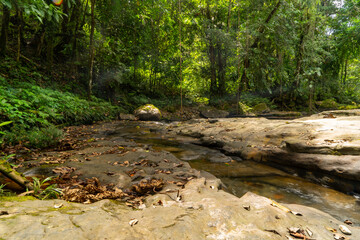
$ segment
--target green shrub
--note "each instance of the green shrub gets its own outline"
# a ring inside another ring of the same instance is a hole
[[[45,148],[49,147],[56,146],[58,142],[62,139],[63,135],[62,131],[54,126],[50,126],[43,128],[34,128],[28,131],[21,129],[16,132],[8,132],[4,138],[3,141],[8,145],[12,144],[13,145],[21,142],[24,146],[28,147],[39,148]]]
[[[240,101],[239,104],[239,114],[243,115],[247,114],[251,112],[252,108],[248,106],[244,103]]]
[[[5,144],[22,142],[33,147],[46,147],[54,145],[60,138],[60,131],[55,128],[54,125],[69,125],[90,124],[97,121],[114,118],[123,110],[119,107],[113,105],[98,98],[92,97],[92,101],[88,101],[70,93],[62,92],[47,88],[42,88],[27,82],[16,83],[10,84],[9,82],[0,87],[0,122],[10,121],[13,123],[4,127],[0,130],[7,131],[7,135],[5,139]],[[5,81],[1,77],[0,82]]]
[[[248,106],[253,107],[259,104],[264,103],[269,107],[272,109],[276,108],[276,106],[267,98],[261,97],[251,94],[242,94],[240,98],[241,102],[247,105]]]
[[[340,106],[339,105],[334,98],[330,98],[332,99],[326,99],[322,101],[317,101],[316,104],[317,104],[319,108],[326,109],[336,109]]]

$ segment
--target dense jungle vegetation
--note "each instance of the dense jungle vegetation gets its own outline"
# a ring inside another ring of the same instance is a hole
[[[264,102],[279,110],[301,110],[314,111],[320,107],[342,108],[357,108],[360,101],[359,80],[360,64],[358,59],[360,47],[360,1],[354,0],[196,0],[0,0],[1,9],[0,56],[0,122],[9,122],[1,128],[10,132],[6,136],[6,142],[29,142],[33,145],[44,147],[36,139],[49,133],[52,139],[59,135],[53,126],[69,124],[89,123],[98,120],[114,117],[121,111],[131,111],[137,106],[150,102],[160,107],[199,103],[214,105],[235,112],[240,102],[241,106]]]

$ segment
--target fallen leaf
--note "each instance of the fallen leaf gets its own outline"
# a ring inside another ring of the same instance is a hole
[[[339,228],[341,232],[347,235],[351,235],[352,234],[348,227],[347,227],[343,225],[339,225]]]
[[[344,240],[349,239],[337,233],[334,233],[333,236],[335,240]]]
[[[243,208],[248,211],[252,210],[251,209],[250,205],[243,205]]]
[[[275,230],[269,230],[265,229],[264,231],[271,232],[280,236],[282,236],[280,233]]]
[[[345,220],[344,223],[350,225],[354,224],[349,220]]]
[[[309,240],[312,238],[309,238],[303,234],[301,233],[290,233],[290,235],[296,238],[299,238],[305,240]]]
[[[56,209],[58,209],[62,207],[63,205],[63,203],[59,203],[61,204],[55,204],[54,207]]]
[[[331,232],[335,233],[338,231],[336,229],[329,227],[327,227],[325,228]]]
[[[307,228],[306,231],[306,232],[310,238],[311,236],[312,238],[313,234],[311,230]]]
[[[291,227],[289,228],[288,229],[289,233],[296,233],[300,232],[300,228],[295,227]]]
[[[129,224],[131,227],[137,224],[138,222],[138,220],[136,219],[131,219],[129,222]]]
[[[109,176],[113,176],[115,173],[116,172],[111,172],[109,171],[104,173]]]
[[[298,212],[290,211],[291,213],[297,216],[304,216],[302,214]]]
[[[284,206],[283,206],[280,204],[272,200],[270,201],[272,201],[271,206],[277,207],[286,212],[290,212],[292,211],[288,208]]]
[[[5,215],[9,215],[8,211],[0,211],[0,216]]]

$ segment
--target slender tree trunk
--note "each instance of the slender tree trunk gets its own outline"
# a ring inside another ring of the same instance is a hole
[[[96,0],[91,0],[91,25],[90,36],[89,63],[89,72],[88,91],[88,99],[90,99],[92,94],[93,75],[94,61],[95,54],[94,41],[95,20],[95,18],[94,12],[95,8]]]
[[[258,30],[258,33],[260,33],[255,39],[253,43],[250,48],[252,49],[257,48],[260,41],[260,35],[265,31],[265,27],[271,20],[280,7],[282,2],[283,1],[279,0],[275,6],[266,19],[263,25],[262,24]],[[246,72],[250,65],[250,61],[247,57],[244,61],[244,67],[241,79],[241,81],[243,84],[247,84],[248,78],[247,80]]]
[[[180,57],[179,61],[180,71],[180,93],[181,107],[180,111],[181,115],[181,119],[183,116],[183,86],[182,66],[182,38],[181,31],[182,27],[181,22],[182,21],[181,14],[182,10],[181,9],[181,0],[179,0],[179,35],[179,39]]]
[[[17,22],[18,26],[17,31],[18,31],[17,42],[17,54],[16,59],[18,63],[20,61],[21,51],[21,47],[23,44],[24,43],[23,32],[24,21],[23,20],[22,11],[18,8],[17,7],[16,14]]]
[[[0,38],[0,56],[4,56],[6,52],[6,47],[8,39],[8,32],[10,20],[10,10],[7,6],[3,5],[3,9],[2,22]]]
[[[347,57],[345,61],[344,72],[344,76],[342,82],[343,82],[343,86],[346,87],[347,72],[348,64],[348,59]]]
[[[210,55],[210,70],[211,74],[210,89],[210,98],[214,97],[215,94],[216,96],[217,89],[216,72],[216,65],[215,67],[216,59],[215,48],[212,40],[210,39],[209,53]]]
[[[20,61],[21,49],[21,26],[18,26],[18,30],[17,45],[17,54],[16,61],[18,62]]]
[[[210,101],[216,94],[217,96],[217,90],[216,71],[216,56],[214,43],[212,37],[213,36],[209,36],[209,50],[210,70]],[[206,16],[209,21],[212,21],[212,19],[209,4],[207,0],[207,5]],[[211,23],[209,28],[212,29]]]
[[[222,48],[220,44],[218,44],[219,46],[217,47],[218,61],[218,90],[217,92],[218,96],[222,96],[224,95],[226,90],[225,81],[225,74],[226,60],[226,56],[223,57],[222,54]]]
[[[229,31],[230,26],[230,22],[231,12],[232,0],[229,1],[228,9],[227,24],[227,34]]]

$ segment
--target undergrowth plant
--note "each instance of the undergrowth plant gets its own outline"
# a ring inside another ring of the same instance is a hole
[[[7,144],[11,144],[24,143],[25,146],[30,147],[42,148],[53,146],[61,139],[62,133],[55,126],[90,124],[97,121],[114,118],[123,110],[119,106],[114,106],[107,102],[98,98],[92,97],[91,101],[88,101],[68,92],[62,92],[48,88],[43,88],[28,82],[9,82],[0,75],[0,82],[7,83],[0,85],[0,122],[5,122],[3,130],[3,133],[7,132],[6,137],[0,138]]]
[[[60,188],[59,187],[58,189],[56,184],[47,185],[49,186],[45,187],[48,183],[48,182],[52,180],[52,177],[48,177],[42,180],[36,177],[33,177],[33,195],[38,198],[42,200],[47,199],[54,199],[59,198],[60,195],[61,197],[62,192]]]

